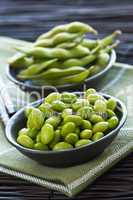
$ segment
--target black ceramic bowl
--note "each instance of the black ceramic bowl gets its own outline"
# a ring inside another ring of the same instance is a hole
[[[95,87],[96,89],[96,85],[100,83],[98,82],[103,78],[113,65],[115,63],[116,59],[116,54],[114,50],[112,50],[110,57],[109,63],[108,64],[103,70],[96,74],[88,78],[81,84],[69,84],[58,86],[56,86],[56,88],[59,92],[66,91],[75,91],[75,90],[79,91],[79,90],[83,91],[84,85],[85,83],[87,87]],[[21,89],[29,91],[37,91],[42,94],[42,90],[45,96],[54,90],[55,90],[55,87],[52,86],[52,87],[48,85],[49,86],[41,86],[33,85],[32,81],[21,81],[16,78],[16,70],[13,69],[8,66],[7,67],[6,73],[8,78],[13,82],[18,85]]]
[[[117,102],[117,106],[116,111],[120,121],[118,126],[113,130],[99,140],[90,144],[83,146],[85,147],[79,148],[71,149],[59,151],[46,151],[34,150],[26,148],[18,144],[16,141],[18,131],[22,128],[25,127],[26,121],[26,119],[24,115],[24,108],[17,112],[9,121],[6,127],[6,136],[9,142],[18,149],[21,153],[34,160],[45,165],[57,167],[65,167],[69,166],[76,165],[86,162],[91,159],[92,159],[101,154],[104,150],[113,140],[117,135],[126,120],[127,114],[126,108],[122,102],[120,100],[116,99]],[[39,105],[43,100],[40,100],[36,102],[31,105],[35,107]],[[110,96],[108,95],[102,94],[106,99],[110,98]]]

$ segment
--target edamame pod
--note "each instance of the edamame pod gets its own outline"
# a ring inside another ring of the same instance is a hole
[[[106,37],[99,41],[99,44],[93,49],[91,53],[93,54],[97,52],[101,49],[105,48],[107,46],[112,44],[115,38],[121,34],[121,31],[117,30],[118,31],[115,31],[110,35]]]
[[[8,60],[9,65],[13,68],[16,69],[26,68],[31,65],[33,64],[33,59],[29,57],[25,57],[25,54],[19,53],[16,54]]]
[[[96,40],[87,39],[83,39],[83,42],[82,40],[81,45],[86,47],[90,49],[91,49],[95,48],[98,44],[98,41]]]
[[[59,33],[57,34],[53,37],[49,39],[47,38],[48,39],[43,39],[36,42],[35,45],[35,46],[46,47],[50,47],[55,46],[59,44],[64,42],[68,42],[72,41],[78,37],[79,37],[79,33],[70,33],[72,34],[65,32],[61,32],[63,33]]]
[[[34,64],[28,67],[27,69],[20,71],[18,75],[16,76],[19,78],[21,78],[21,76],[26,76],[27,78],[31,78],[29,77],[40,73],[45,69],[46,69],[52,65],[50,64],[54,64],[57,60],[58,59],[51,59],[53,60],[46,61],[42,63],[40,63]]]
[[[73,67],[66,69],[64,69],[52,68],[45,71],[40,74],[34,75],[35,76],[30,76],[20,75],[20,74],[17,76],[18,78],[23,80],[26,79],[31,79],[35,80],[40,79],[38,80],[43,79],[47,79],[58,78],[70,75],[70,74],[73,75],[77,74],[86,70],[84,69],[86,68],[80,67],[76,66],[78,67]]]
[[[105,53],[100,53],[98,56],[96,63],[96,65],[99,65],[101,67],[106,67],[108,65],[110,57],[108,53],[104,52]]]
[[[93,66],[89,67],[90,71],[90,76],[92,76],[100,72],[102,69],[99,65],[91,65]]]
[[[52,59],[56,58],[60,60],[62,60],[70,58],[80,58],[89,54],[90,52],[88,48],[87,50],[87,48],[80,45],[79,45],[75,47],[70,49],[70,50],[65,49],[56,47],[54,48],[48,48],[38,47],[34,47],[30,49],[23,48],[22,50],[26,55],[35,57],[36,58],[41,58]]]
[[[72,83],[80,83],[84,81],[89,75],[90,73],[89,69],[88,69],[84,71],[79,73],[79,74],[74,75],[70,76],[67,76],[63,78],[59,78],[61,79],[54,82],[56,83],[52,82],[51,81],[52,85],[60,85]],[[50,79],[49,82],[50,84]]]
[[[46,33],[42,34],[38,39],[39,40],[45,38],[50,38],[55,35],[62,32],[75,33],[85,33],[89,32],[92,33],[97,34],[97,31],[87,24],[79,22],[74,22],[64,25],[60,25],[55,27]]]
[[[96,56],[94,55],[90,55],[86,56],[80,59],[76,58],[78,59],[74,58],[65,60],[62,64],[62,66],[67,67],[78,66],[82,66],[83,67],[89,64],[95,60],[96,58]]]

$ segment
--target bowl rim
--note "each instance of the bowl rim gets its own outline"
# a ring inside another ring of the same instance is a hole
[[[67,149],[59,151],[46,150],[44,151],[39,150],[29,149],[25,147],[24,147],[17,143],[15,139],[13,139],[11,131],[12,124],[13,125],[16,118],[17,117],[23,112],[26,107],[26,106],[21,109],[12,116],[9,120],[6,126],[5,133],[7,139],[12,145],[18,149],[18,148],[24,151],[25,151],[36,154],[60,154],[66,152],[74,152],[82,149],[82,150],[90,146],[92,146],[100,142],[105,140],[107,138],[111,136],[115,132],[119,131],[119,130],[124,124],[127,118],[127,110],[125,104],[120,100],[115,97],[112,96],[104,93],[100,93],[99,91],[99,95],[100,94],[106,98],[114,98],[117,102],[118,109],[121,108],[121,110],[122,116],[117,127],[108,133],[103,137],[97,141],[91,143],[83,146],[82,147],[78,147],[71,149]],[[44,98],[39,100],[38,100],[28,105],[29,106],[38,106],[43,100],[44,102]],[[75,93],[82,94],[83,94],[83,92],[77,92]]]
[[[85,84],[95,80],[96,79],[102,76],[103,75],[112,67],[116,60],[116,54],[115,50],[111,50],[110,59],[110,60],[106,67],[98,73],[92,76],[87,78],[83,83],[77,83],[61,85],[57,86],[47,85],[42,86],[32,85],[26,83],[17,79],[11,74],[11,70],[10,65],[7,65],[6,70],[6,74],[9,80],[10,80],[16,84],[24,88],[30,89],[31,90],[35,90],[33,89],[39,90],[46,89],[52,87],[56,87],[56,89],[66,89],[71,87],[80,86],[80,84]]]

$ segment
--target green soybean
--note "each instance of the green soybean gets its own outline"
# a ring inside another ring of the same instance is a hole
[[[83,119],[89,119],[91,115],[93,110],[92,109],[90,106],[85,106],[83,107],[82,107],[77,111],[77,115],[81,116]]]
[[[60,100],[61,98],[61,94],[58,92],[54,92],[50,93],[45,99],[45,102],[50,104],[54,101],[56,100]]]
[[[117,117],[115,116],[111,117],[108,121],[110,130],[111,129],[112,129],[116,127],[118,125],[119,121]]]
[[[36,142],[39,143],[41,142],[41,131],[37,134],[36,138]]]
[[[33,129],[31,128],[40,129],[41,128],[44,122],[45,117],[43,113],[37,108],[36,108],[32,109],[32,110],[28,118],[27,124],[28,128]]]
[[[28,118],[30,113],[31,113],[31,112],[33,108],[34,107],[28,106],[27,106],[24,111],[26,117]]]
[[[110,118],[116,115],[114,111],[110,109],[107,109],[106,114],[107,112],[107,117]]]
[[[52,125],[48,124],[44,124],[44,125],[41,130],[41,142],[44,144],[48,144],[53,140],[54,136],[54,130]]]
[[[104,121],[103,117],[97,114],[92,114],[90,118],[90,121],[95,124],[96,123]]]
[[[77,99],[77,98],[76,94],[68,92],[63,92],[61,96],[61,100],[65,103],[73,104]]]
[[[80,126],[82,123],[82,118],[80,116],[74,115],[67,115],[64,119],[64,123],[68,122],[72,122],[76,124],[78,126]],[[72,131],[71,130],[71,132],[72,132]]]
[[[60,142],[56,144],[53,148],[53,150],[58,151],[65,150],[66,149],[70,149],[74,147],[70,144],[66,142]]]
[[[55,111],[59,111],[60,112],[67,108],[67,105],[63,102],[59,100],[56,100],[52,102],[52,107]]]
[[[21,128],[23,129],[19,130],[18,134],[19,136],[22,135],[28,135],[29,129],[27,128]]]
[[[78,127],[77,126],[74,132],[79,136],[80,132],[80,128]]]
[[[34,149],[39,150],[48,150],[48,146],[45,144],[41,144],[43,143],[39,142],[35,144],[34,145]]]
[[[100,132],[105,132],[109,127],[109,123],[104,121],[103,122],[99,122],[94,125],[92,131],[93,129],[93,133]]]
[[[117,105],[117,103],[115,99],[111,98],[107,100],[107,107],[108,109],[115,110],[115,109]]]
[[[88,139],[81,139],[78,141],[77,142],[75,145],[75,147],[81,147],[88,144],[92,143],[92,141]]]
[[[93,104],[99,99],[103,99],[102,98],[98,93],[93,93],[95,94],[91,94],[87,95],[87,98],[90,103]]]
[[[68,115],[72,115],[72,113],[73,113],[71,108],[67,108],[63,110],[61,115],[62,117],[63,118],[64,118]]]
[[[92,125],[90,121],[86,120],[83,120],[82,125],[83,129],[92,129]]]
[[[76,111],[84,106],[89,106],[90,105],[88,100],[86,99],[77,99],[77,101],[76,102],[72,104],[72,108],[75,112]]]
[[[92,130],[86,129],[81,132],[80,133],[80,138],[83,139],[90,139],[92,136]]]
[[[62,137],[65,138],[67,134],[75,131],[76,126],[74,122],[70,121],[68,122],[64,122],[66,123],[62,126],[61,133]]]
[[[55,128],[58,126],[61,120],[60,116],[52,116],[46,120],[45,123],[46,125],[46,123],[50,124]]]
[[[92,140],[95,141],[96,141],[103,137],[105,135],[101,132],[97,132],[93,135]]]
[[[52,150],[53,148],[56,144],[57,143],[59,142],[61,137],[60,130],[56,130],[54,136],[53,140],[52,141],[49,145],[49,146]]]
[[[39,110],[42,111],[46,119],[47,118],[48,118],[54,114],[54,112],[52,108],[51,104],[47,103],[43,103],[39,106]]]
[[[30,138],[35,139],[38,133],[38,130],[34,128],[31,129],[30,128],[27,134]]]
[[[74,133],[70,133],[66,135],[68,136],[65,137],[65,141],[70,144],[74,145],[78,140],[78,135]]]
[[[17,142],[21,145],[27,148],[33,148],[34,144],[33,140],[28,136],[26,135],[19,135],[17,139]]]
[[[85,95],[86,96],[90,95],[91,94],[95,94],[96,92],[97,91],[93,88],[90,88],[86,90]]]
[[[105,113],[107,108],[106,102],[104,100],[98,99],[97,101],[96,99],[94,106],[94,110],[99,113]]]

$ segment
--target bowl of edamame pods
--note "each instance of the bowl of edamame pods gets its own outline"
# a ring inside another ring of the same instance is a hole
[[[95,86],[101,78],[105,76],[105,75],[113,65],[116,59],[116,54],[114,49],[118,44],[117,36],[119,36],[121,32],[117,30],[110,35],[102,39],[98,39],[98,35],[96,30],[87,24],[79,22],[73,22],[71,23],[57,26],[45,33],[38,37],[36,41],[28,46],[16,47],[17,51],[17,54],[10,58],[8,67],[7,72],[8,77],[22,88],[27,90],[31,90],[42,91],[42,89],[49,90],[48,86],[56,87],[60,91],[66,90],[67,91],[73,90],[73,88],[77,89],[82,89],[83,85],[85,84],[89,86]],[[85,35],[89,33],[96,34],[96,39],[90,39]]]
[[[33,103],[29,106],[22,109],[15,114],[9,121],[6,128],[6,136],[9,142],[18,149],[21,153],[34,160],[45,165],[59,167],[64,167],[81,164],[90,160],[101,154],[109,145],[117,135],[124,124],[126,120],[127,112],[124,104],[119,100],[109,95],[97,93],[95,89],[91,88],[83,92],[74,93],[66,92],[61,93],[57,92],[50,93],[45,99],[42,99]]]

